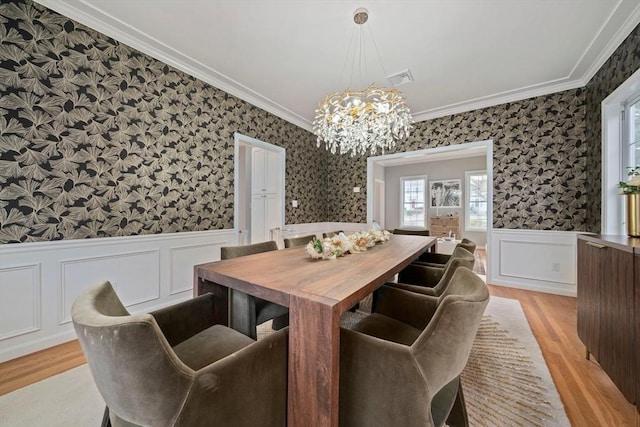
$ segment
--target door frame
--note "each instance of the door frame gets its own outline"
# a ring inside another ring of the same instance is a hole
[[[245,172],[245,165],[240,162],[240,146],[243,144],[252,147],[264,149],[278,153],[278,157],[280,166],[279,170],[280,176],[280,190],[282,195],[281,218],[280,228],[283,229],[286,221],[285,217],[286,213],[285,189],[286,169],[286,149],[236,132],[234,134],[234,224],[233,228],[236,243],[238,243],[240,237],[240,233],[238,220],[240,212],[239,213],[240,198],[246,196],[247,188],[240,188],[239,181],[240,174]]]
[[[407,158],[408,162],[411,157],[424,155],[462,150],[469,148],[484,147],[486,154],[486,161],[487,181],[492,184],[488,186],[488,199],[487,214],[489,222],[487,225],[486,237],[487,245],[487,259],[492,259],[494,253],[498,254],[497,250],[490,245],[493,226],[493,140],[478,141],[449,145],[406,152],[402,152],[386,155],[367,157],[367,223],[371,225],[373,214],[373,195],[375,178],[374,173],[375,163],[390,159],[398,159]],[[487,277],[490,278],[490,262],[487,266]]]

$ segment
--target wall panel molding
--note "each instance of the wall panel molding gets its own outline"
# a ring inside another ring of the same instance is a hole
[[[70,259],[60,262],[60,294],[59,313],[60,325],[71,322],[71,307],[76,297],[84,290],[96,284],[106,280],[110,281],[125,306],[130,307],[160,299],[160,252],[158,248],[153,250],[119,252],[108,255]]]
[[[40,263],[10,266],[0,268],[0,313],[2,313],[2,321],[0,325],[0,341],[41,330],[41,305],[40,292],[41,284]],[[21,307],[17,311],[15,307]]]
[[[212,243],[206,243],[186,246],[174,247],[169,250],[170,282],[170,295],[178,294],[192,290],[192,280],[184,280],[188,276],[190,279],[193,274],[192,268],[187,271],[184,270],[190,264],[196,265],[209,262],[213,259],[220,259],[220,247],[224,246],[233,245],[233,241],[231,239]]]
[[[488,255],[488,269],[487,281],[492,284],[569,296],[576,296],[576,248],[577,232],[529,230],[492,229]]]
[[[193,264],[219,260],[219,246],[236,244],[234,229],[208,231],[62,241],[25,243],[0,245],[0,311],[2,315],[0,326],[0,362],[68,341],[76,338],[70,319],[70,308],[78,293],[90,286],[104,280],[111,281],[129,311],[133,313],[148,312],[192,297]]]

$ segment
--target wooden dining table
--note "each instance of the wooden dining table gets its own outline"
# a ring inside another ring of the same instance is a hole
[[[285,249],[194,266],[194,295],[213,292],[215,303],[215,316],[218,323],[228,325],[229,319],[228,303],[229,289],[238,290],[289,308],[288,422],[288,426],[338,426],[339,390],[340,320],[342,314],[386,282],[426,250],[435,251],[436,237],[392,235],[389,241],[378,244],[365,252],[350,254],[333,260],[311,259],[304,247]]]

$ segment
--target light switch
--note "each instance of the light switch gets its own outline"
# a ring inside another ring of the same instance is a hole
[[[293,208],[297,208],[298,206],[298,202],[297,200],[293,200],[292,202],[292,206]]]
[[[355,193],[359,193],[360,191],[360,187],[353,187],[353,192]]]

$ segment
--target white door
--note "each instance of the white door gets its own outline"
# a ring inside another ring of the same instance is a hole
[[[267,225],[266,202],[265,204],[266,196],[262,194],[253,194],[251,200],[251,229],[250,235],[251,239],[251,243],[263,242],[268,240]]]
[[[274,239],[277,243],[281,239],[282,217],[282,196],[279,194],[252,194],[251,213],[251,243],[257,243]]]
[[[236,168],[235,177],[240,178],[244,176],[248,177],[246,185],[239,185],[243,182],[239,178],[234,187],[236,194],[234,200],[237,204],[235,210],[244,205],[240,202],[250,194],[246,204],[250,204],[249,209],[245,208],[245,212],[234,210],[234,224],[236,228],[242,223],[241,218],[249,227],[249,243],[255,243],[274,240],[281,248],[283,244],[281,231],[284,225],[285,212],[284,199],[285,149],[235,133],[237,158],[234,164]],[[243,151],[240,147],[244,147],[244,152],[250,155],[247,162],[243,162],[241,155]]]

